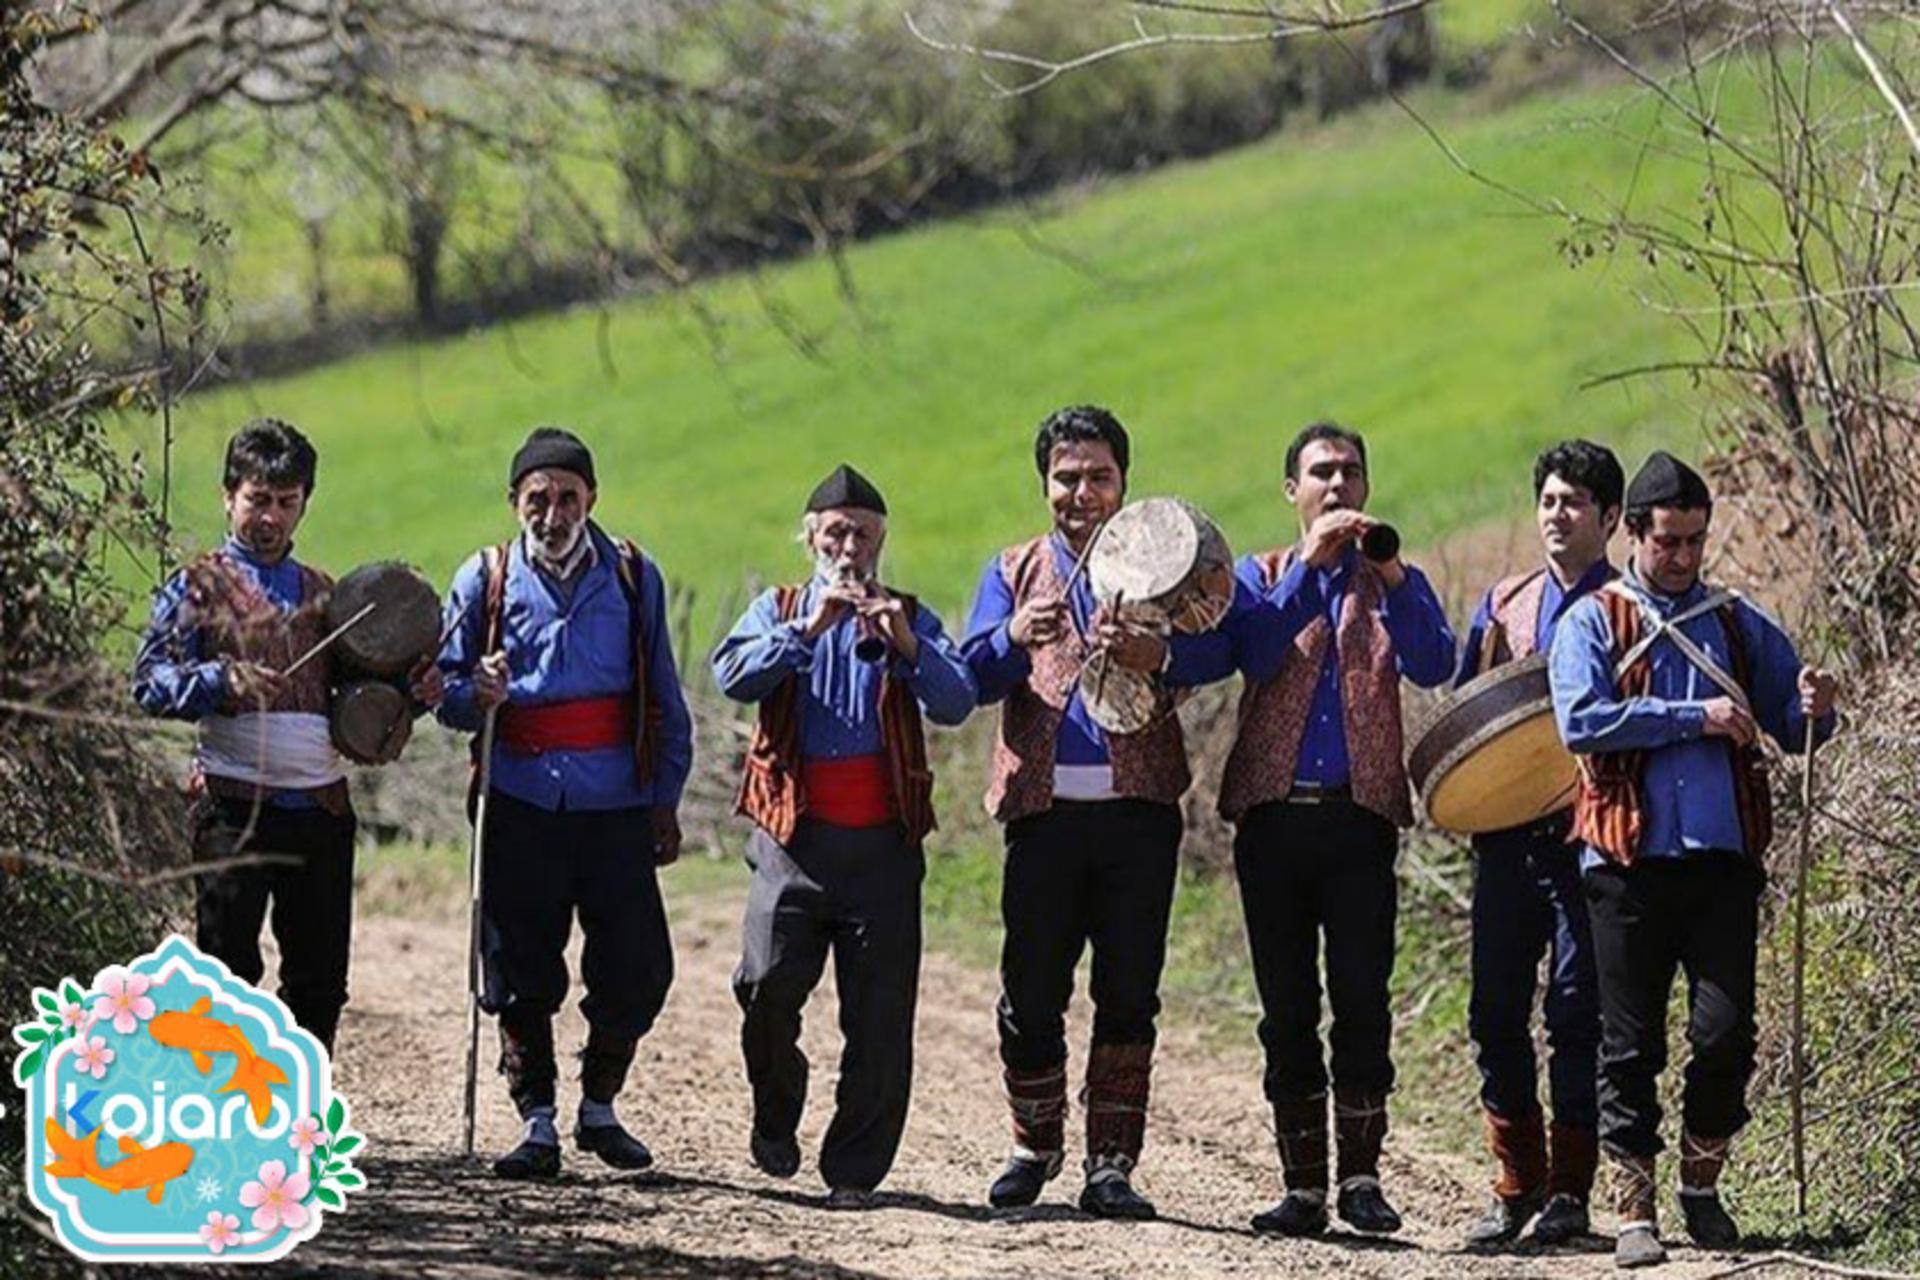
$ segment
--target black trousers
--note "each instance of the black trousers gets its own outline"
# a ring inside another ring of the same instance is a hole
[[[1059,1066],[1067,1059],[1063,1020],[1072,994],[1075,968],[1085,947],[1092,948],[1090,989],[1094,1007],[1094,1045],[1153,1044],[1183,822],[1177,807],[1138,800],[1079,802],[1056,800],[1051,809],[1007,824],[1002,904],[1005,935],[1001,960],[1002,991],[997,1012],[1002,1063],[1025,1073]]]
[[[232,867],[207,872],[196,878],[196,931],[198,947],[226,963],[236,976],[257,985],[265,972],[259,937],[270,906],[272,931],[280,950],[279,993],[298,1023],[331,1050],[341,1010],[347,998],[352,915],[355,818],[351,810],[337,815],[319,807],[292,809],[241,799],[206,796],[196,802],[192,816],[192,848],[195,861],[206,862],[250,855],[289,857],[294,861]]]
[[[1600,1028],[1598,986],[1585,893],[1579,871],[1580,846],[1568,843],[1571,819],[1564,816],[1529,826],[1475,837],[1469,1029],[1476,1046],[1484,1106],[1503,1117],[1519,1118],[1538,1111],[1538,1072],[1531,1024],[1542,958],[1549,961],[1543,1015],[1549,1050],[1549,1091],[1555,1124],[1592,1131],[1597,1124],[1596,1077]]]
[[[870,1190],[883,1180],[893,1163],[907,1116],[912,1082],[913,1036],[921,946],[922,850],[895,825],[851,829],[803,818],[790,845],[784,848],[763,831],[754,831],[747,854],[754,871],[743,927],[743,955],[732,984],[743,1013],[741,1044],[753,1097],[755,1129],[767,1137],[790,1137],[799,1123],[806,1099],[809,1063],[798,1044],[804,1007],[832,951],[843,1041],[833,1119],[823,1141],[818,1167],[831,1187]]]
[[[489,794],[481,892],[482,1008],[499,1016],[518,1046],[508,1073],[519,1109],[553,1104],[555,1071],[550,1027],[570,985],[564,956],[576,913],[584,936],[581,1011],[595,1036],[628,1047],[651,1028],[665,1001],[673,976],[672,947],[653,856],[650,811],[644,807],[601,811],[549,811],[496,791]]]
[[[1755,1058],[1755,984],[1758,900],[1765,876],[1745,854],[1710,850],[1674,858],[1642,859],[1628,869],[1610,864],[1584,872],[1598,972],[1602,1023],[1599,1087],[1600,1134],[1603,1147],[1621,1155],[1652,1156],[1663,1150],[1657,1080],[1667,1061],[1666,1012],[1676,970],[1685,972],[1689,1007],[1686,1035],[1691,1049],[1682,1098],[1684,1129],[1703,1138],[1729,1138],[1748,1122],[1745,1093]]]
[[[1319,951],[1322,934],[1326,944],[1326,993],[1331,1009],[1332,1081],[1343,1090],[1382,1096],[1392,1088],[1390,982],[1395,956],[1397,830],[1388,820],[1346,801],[1331,800],[1316,804],[1279,802],[1258,806],[1244,815],[1235,837],[1235,861],[1256,980],[1264,1012],[1258,1032],[1266,1056],[1265,1093],[1275,1103],[1299,1101],[1325,1093],[1329,1078],[1320,1040],[1321,998]]]

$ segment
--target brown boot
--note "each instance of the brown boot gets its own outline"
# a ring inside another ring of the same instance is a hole
[[[1549,1135],[1550,1155],[1547,1188],[1549,1196],[1571,1196],[1584,1203],[1590,1199],[1596,1174],[1599,1151],[1596,1132],[1592,1129],[1563,1124],[1557,1120],[1551,1126]]]
[[[1704,1138],[1689,1132],[1683,1133],[1680,1202],[1689,1236],[1699,1246],[1712,1249],[1732,1249],[1738,1246],[1740,1235],[1737,1225],[1720,1201],[1716,1186],[1728,1155],[1730,1138]]]
[[[1324,1194],[1328,1187],[1329,1151],[1327,1120],[1327,1096],[1323,1093],[1307,1098],[1273,1103],[1276,1142],[1282,1166],[1284,1188],[1288,1191],[1316,1191]]]
[[[1353,1177],[1377,1177],[1379,1156],[1388,1128],[1387,1096],[1336,1087],[1334,1102],[1338,1178],[1342,1183]]]
[[[1064,1143],[1064,1122],[1068,1106],[1066,1088],[1066,1064],[1061,1064],[1033,1071],[1005,1070],[1004,1081],[1011,1115],[1013,1140],[1016,1148],[1040,1157],[1056,1157],[1062,1152]]]
[[[1124,1157],[1129,1168],[1138,1161],[1143,1144],[1150,1085],[1153,1044],[1094,1044],[1089,1056],[1084,1097],[1086,1116],[1086,1150],[1089,1163],[1104,1157]]]
[[[1487,1107],[1484,1112],[1491,1151],[1499,1163],[1500,1173],[1493,1186],[1494,1198],[1486,1213],[1470,1227],[1465,1241],[1470,1248],[1485,1248],[1512,1243],[1543,1206],[1547,1174],[1547,1151],[1542,1115],[1537,1108],[1518,1116],[1505,1116]]]

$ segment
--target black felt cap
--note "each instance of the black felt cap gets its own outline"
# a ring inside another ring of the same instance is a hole
[[[578,437],[563,428],[544,426],[534,428],[511,462],[509,489],[515,489],[522,478],[531,471],[550,468],[571,471],[578,475],[591,487],[597,487],[591,452]]]
[[[805,507],[808,512],[817,512],[832,509],[860,509],[886,516],[887,509],[884,499],[875,486],[851,466],[843,463],[827,476],[812,492]]]
[[[1711,506],[1711,496],[1705,480],[1692,468],[1664,451],[1657,451],[1648,457],[1631,481],[1626,494],[1626,505],[1629,509],[1663,507],[1677,509],[1697,509]]]

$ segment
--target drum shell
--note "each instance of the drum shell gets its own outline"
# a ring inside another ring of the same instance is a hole
[[[1129,504],[1108,521],[1089,555],[1087,573],[1095,597],[1104,602],[1122,601],[1127,607],[1152,606],[1174,630],[1192,634],[1213,628],[1225,616],[1233,594],[1231,551],[1218,526],[1200,509],[1179,499],[1155,497]]]
[[[1567,809],[1573,801],[1578,781],[1578,763],[1560,740],[1553,714],[1546,654],[1536,654],[1478,676],[1437,704],[1418,726],[1408,758],[1408,775],[1431,822],[1459,834],[1477,834],[1527,825]]]
[[[335,747],[347,758],[363,765],[382,765],[397,760],[410,739],[413,719],[413,701],[404,688],[392,682],[380,680],[359,680],[347,683],[337,690],[330,706],[330,732]]]
[[[440,631],[439,599],[431,583],[409,566],[396,561],[380,561],[361,566],[337,581],[327,601],[326,622],[329,631],[344,625],[371,602],[375,609],[341,635],[333,644],[335,668],[350,676],[398,677],[406,674],[437,647]]]

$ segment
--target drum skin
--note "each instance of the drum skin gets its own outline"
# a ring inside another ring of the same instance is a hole
[[[1193,634],[1211,629],[1224,617],[1233,595],[1231,552],[1217,525],[1201,510],[1177,498],[1153,497],[1130,503],[1107,521],[1088,557],[1087,573],[1095,598],[1107,604],[1118,599],[1128,605],[1151,605],[1158,608],[1175,630]]]
[[[392,684],[377,679],[349,682],[336,692],[330,710],[331,735],[336,749],[349,759],[364,765],[381,765],[397,760],[410,739],[413,719],[411,699],[406,692]]]
[[[1477,834],[1527,825],[1570,807],[1578,782],[1578,763],[1560,740],[1552,708],[1546,653],[1492,669],[1461,687],[1436,706],[1417,728],[1407,770],[1430,821],[1443,829],[1462,834]]]
[[[413,568],[396,561],[380,561],[361,566],[337,581],[328,601],[326,621],[329,630],[341,626],[371,602],[376,608],[335,642],[337,664],[351,674],[387,677],[405,675],[437,646],[440,628],[439,600],[433,586]]]

